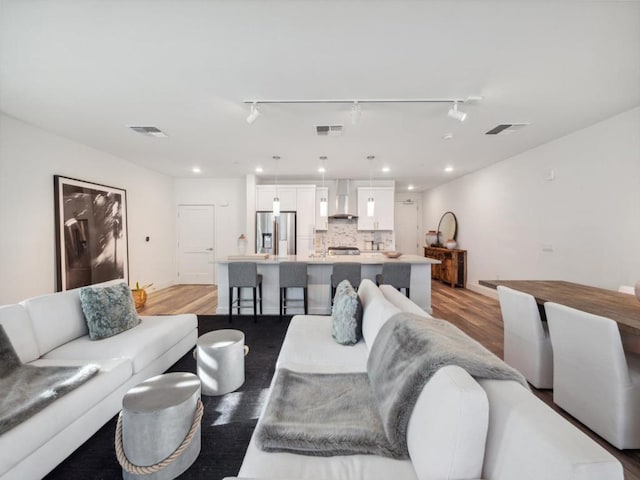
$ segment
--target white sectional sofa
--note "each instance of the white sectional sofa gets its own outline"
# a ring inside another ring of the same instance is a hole
[[[89,340],[86,322],[82,311],[78,289],[31,298],[17,304],[0,306],[0,321],[21,361],[29,365],[79,366],[91,363],[100,366],[99,373],[76,389],[58,399],[25,421],[0,436],[0,479],[5,480],[39,479],[55,467],[115,415],[122,408],[122,399],[127,390],[146,379],[165,371],[195,345],[197,338],[197,317],[192,314],[141,317],[141,322],[136,327],[109,338],[95,341]],[[99,285],[113,285],[115,281]]]
[[[257,446],[257,433],[264,416],[263,412],[247,450],[237,478],[272,479],[357,480],[482,478],[488,480],[550,480],[623,479],[623,470],[620,462],[595,442],[560,416],[522,385],[514,381],[496,380],[475,380],[457,366],[447,366],[439,370],[423,389],[409,422],[407,437],[410,459],[400,460],[372,455],[352,455],[321,457],[279,452],[267,453]],[[296,316],[291,320],[277,363],[276,377],[280,368],[301,372],[366,372],[370,344],[380,327],[392,316],[402,310],[429,318],[428,314],[390,286],[377,287],[365,279],[358,290],[364,309],[363,340],[352,346],[338,345],[331,336],[331,318],[326,316]]]

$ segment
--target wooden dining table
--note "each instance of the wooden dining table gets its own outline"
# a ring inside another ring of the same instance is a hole
[[[537,303],[543,320],[547,320],[544,310],[544,303],[552,302],[564,305],[582,311],[609,318],[617,322],[621,331],[636,335],[640,335],[640,301],[633,295],[606,289],[564,281],[540,280],[480,280],[478,284],[495,289],[501,285],[530,294],[534,297]]]

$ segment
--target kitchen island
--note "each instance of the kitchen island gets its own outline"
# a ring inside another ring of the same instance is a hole
[[[266,259],[226,260],[220,259],[216,261],[216,277],[218,285],[218,314],[228,314],[229,295],[228,280],[228,263],[238,261],[253,261],[257,263],[258,273],[263,274],[263,315],[279,315],[279,264],[285,260],[308,263],[307,271],[309,276],[308,293],[308,304],[309,314],[326,315],[331,314],[331,294],[330,277],[335,263],[355,262],[362,265],[362,278],[367,278],[375,282],[376,274],[381,273],[383,263],[411,263],[410,299],[431,314],[431,264],[440,264],[439,260],[413,255],[403,255],[396,259],[388,258],[381,253],[370,253],[358,255],[337,255],[302,257],[293,256],[283,257],[271,257]],[[287,296],[292,299],[302,299],[302,289],[290,289]],[[242,297],[248,299],[251,295],[251,288],[242,289]],[[252,314],[252,308],[242,308],[242,314]],[[289,308],[288,314],[298,313],[298,309]],[[303,313],[300,307],[299,313]]]

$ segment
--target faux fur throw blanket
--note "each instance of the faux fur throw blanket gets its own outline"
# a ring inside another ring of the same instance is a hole
[[[523,376],[450,323],[400,312],[386,322],[378,334],[370,353],[367,368],[369,373],[325,374],[299,373],[282,369],[278,371],[269,400],[258,428],[257,439],[259,447],[266,451],[283,451],[308,455],[325,456],[355,454],[376,454],[396,458],[407,458],[406,433],[412,410],[424,386],[436,371],[445,365],[458,365],[477,378],[514,380],[529,388]]]
[[[269,402],[265,410],[258,428],[257,438],[258,444],[263,450],[272,452],[276,451],[318,456],[361,454],[373,454],[391,457],[403,457],[402,452],[394,449],[387,439],[375,402],[366,373],[351,373],[327,374],[294,372],[287,369],[278,369]]]
[[[22,364],[2,326],[0,324],[0,435],[6,432],[38,412],[54,401],[77,387],[88,380],[98,372],[99,368],[95,365],[88,365],[81,367],[51,367],[47,366],[39,367]]]

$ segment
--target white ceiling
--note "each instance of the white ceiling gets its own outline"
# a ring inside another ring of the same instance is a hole
[[[279,178],[318,178],[319,155],[327,155],[327,178],[368,178],[368,155],[376,155],[374,178],[394,178],[400,190],[412,183],[422,190],[514,155],[639,105],[640,101],[640,1],[460,1],[258,1],[122,0],[118,1],[64,0],[0,0],[0,111],[50,131],[174,177],[192,177],[191,166],[200,165],[203,177],[236,177],[251,173],[260,164],[268,177],[274,173],[273,155],[281,156],[278,167]],[[460,107],[469,114],[464,124],[447,117],[447,104],[363,104],[360,123],[351,125],[349,105],[262,105],[262,114],[251,126],[245,121],[250,107],[242,102],[251,99],[463,98],[482,94],[482,102]],[[483,134],[499,123],[529,122],[531,126],[508,136],[487,136]],[[170,136],[165,139],[148,138],[125,128],[133,124],[158,126]],[[343,137],[316,137],[315,124],[345,124]],[[385,164],[392,168],[387,175],[378,170]],[[446,164],[455,167],[454,173],[443,173]],[[449,131],[455,135],[450,141],[441,139]]]

